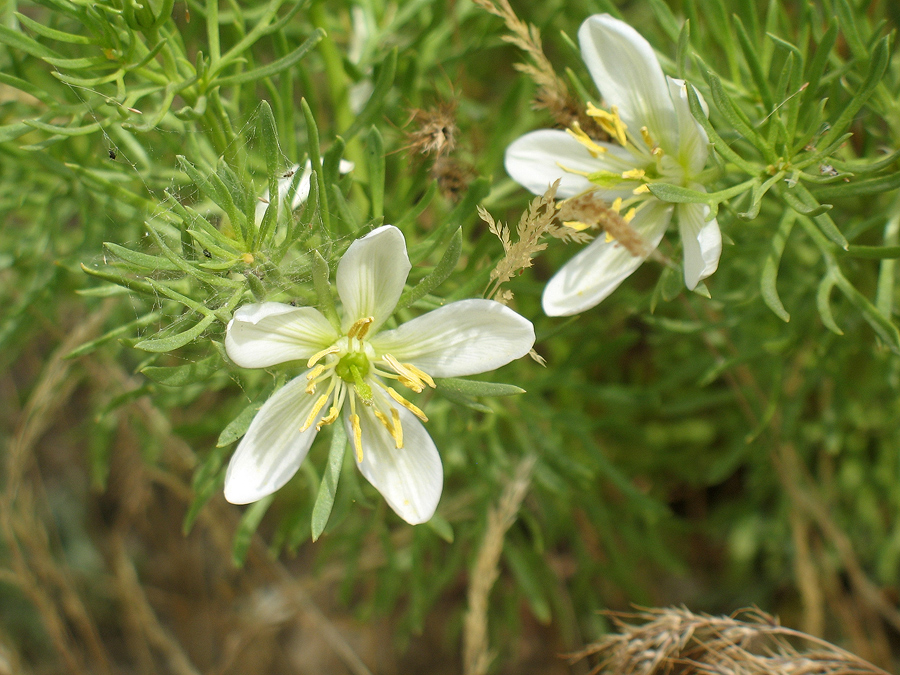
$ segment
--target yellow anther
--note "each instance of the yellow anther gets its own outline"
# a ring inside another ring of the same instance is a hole
[[[393,421],[386,416],[385,414],[378,410],[374,410],[375,415],[390,433],[395,442],[395,447],[398,449],[402,448],[402,428],[400,424],[398,415],[394,415]],[[392,408],[390,409],[396,413],[396,409]]]
[[[615,238],[608,230],[605,234],[605,243],[610,243],[616,240],[615,239]]]
[[[325,366],[321,364],[317,364],[313,369],[308,372],[306,376],[309,381],[311,381],[315,379],[325,371]]]
[[[599,145],[583,131],[577,121],[573,123],[572,127],[566,130],[568,134],[574,138],[587,149],[590,154],[595,158],[606,152],[606,148]]]
[[[300,433],[306,431],[313,423],[316,417],[325,405],[329,395],[322,395],[317,400],[304,424],[300,429]]]
[[[417,393],[423,391],[426,384],[433,388],[436,386],[432,378],[426,373],[411,364],[406,364],[399,362],[393,355],[386,354],[382,357],[397,374],[400,382]]]
[[[649,192],[649,187],[647,183],[644,183],[632,190],[632,194],[637,195],[644,194]]]
[[[595,106],[588,101],[587,108],[587,114],[595,119],[602,129],[608,133],[613,137],[624,147],[627,143],[627,138],[626,133],[627,127],[621,119],[616,106],[612,106],[609,112]]]
[[[392,399],[411,412],[423,422],[427,422],[428,420],[424,413],[416,406],[404,398],[392,388],[388,387],[387,392],[391,397]]]
[[[645,126],[640,129],[641,135],[645,143],[649,149],[654,152],[658,149],[658,147],[651,136],[648,128]]]
[[[315,354],[308,360],[307,365],[308,368],[312,368],[317,362],[326,356],[330,354],[334,354],[339,352],[340,348],[336,346],[332,346]]]
[[[633,207],[625,214],[624,219],[626,223],[630,223],[631,221],[634,217],[636,213],[636,208]]]
[[[316,430],[319,431],[323,427],[332,424],[337,418],[340,412],[340,408],[336,406],[332,406],[327,416],[323,417],[316,425]]]
[[[359,416],[354,413],[349,416],[353,432],[353,442],[356,454],[357,463],[361,463],[363,460],[362,437],[362,433]]]
[[[614,201],[611,206],[611,209],[617,213],[619,213],[622,206],[623,201],[621,197],[617,197]]]
[[[626,179],[630,179],[641,180],[646,174],[645,170],[636,168],[635,169],[627,170],[621,174],[622,178]]]
[[[563,225],[577,231],[582,231],[587,229],[591,226],[589,224],[579,221],[564,221]]]
[[[406,363],[405,366],[411,371],[418,376],[420,380],[421,380],[431,388],[436,388],[436,384],[430,375],[410,363]]]
[[[391,407],[391,411],[394,431],[393,434],[396,448],[399,449],[403,447],[403,431],[399,416],[399,411],[395,408]]]
[[[364,339],[369,330],[369,326],[374,322],[374,317],[365,317],[355,322],[347,332],[347,337],[351,339],[355,338],[360,340]]]

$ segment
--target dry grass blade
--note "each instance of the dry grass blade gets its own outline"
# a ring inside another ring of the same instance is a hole
[[[885,671],[840,648],[816,637],[781,626],[775,618],[757,609],[744,610],[730,617],[695,614],[686,609],[667,608],[643,610],[637,613],[613,615],[619,630],[571,657],[573,662],[592,656],[597,662],[591,674],[642,675],[889,675]]]

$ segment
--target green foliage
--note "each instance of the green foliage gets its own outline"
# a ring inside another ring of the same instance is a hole
[[[429,625],[430,612],[441,603],[459,620],[465,608],[459,588],[486,533],[485,519],[523,456],[537,455],[529,494],[506,538],[489,615],[501,656],[510,659],[523,611],[558,634],[560,651],[575,649],[605,628],[596,610],[670,601],[724,613],[750,603],[797,618],[808,599],[795,576],[805,540],[821,559],[812,561],[833,602],[846,575],[858,569],[887,594],[900,571],[898,390],[900,385],[896,261],[900,256],[900,78],[892,3],[703,1],[626,3],[551,0],[513,5],[540,30],[548,57],[583,104],[597,95],[572,41],[582,20],[595,11],[614,11],[648,37],[668,74],[686,79],[689,109],[707,133],[713,156],[702,177],[708,192],[657,182],[649,190],[665,202],[706,204],[727,239],[718,271],[692,294],[684,294],[677,235],[600,306],[573,318],[547,318],[539,306],[544,283],[579,247],[552,238],[512,287],[517,311],[534,322],[544,367],[526,357],[481,380],[446,378],[418,398],[445,467],[444,496],[431,525],[412,528],[398,520],[353,466],[343,426],[316,441],[301,471],[282,491],[244,509],[229,554],[236,565],[249,565],[255,536],[277,556],[302,552],[339,570],[341,598],[362,616],[393,615],[402,641]],[[251,372],[231,363],[221,346],[227,325],[240,305],[268,300],[317,307],[339,326],[332,274],[349,243],[385,222],[403,230],[414,267],[396,312],[404,321],[452,300],[482,296],[504,248],[478,219],[478,204],[514,223],[531,198],[503,173],[503,152],[513,139],[555,121],[528,104],[536,86],[512,65],[521,60],[500,20],[469,3],[444,0],[303,2],[46,2],[9,4],[0,14],[0,229],[0,363],[19,374],[49,341],[60,342],[64,317],[103,317],[102,327],[67,355],[91,374],[119,367],[124,377],[105,385],[84,379],[84,465],[96,490],[107,488],[118,436],[139,404],[186,424],[142,439],[143,462],[153,472],[179,476],[192,490],[177,519],[191,533],[219,496],[230,453],[270,394],[301,370],[294,364]],[[422,153],[420,111],[443,111],[445,151]],[[177,466],[167,461],[168,433],[188,442],[190,459]],[[3,626],[19,623],[19,600],[0,610]],[[847,537],[851,560],[822,519]],[[32,390],[16,378],[4,391]]]

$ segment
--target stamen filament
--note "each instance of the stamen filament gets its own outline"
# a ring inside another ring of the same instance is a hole
[[[326,356],[330,354],[335,354],[340,352],[340,347],[333,345],[315,354],[308,360],[307,365],[308,368],[312,368],[317,362]]]
[[[322,427],[332,424],[337,418],[340,412],[340,407],[333,405],[330,409],[328,414],[319,421],[316,425],[316,430],[320,431]]]
[[[606,148],[599,145],[583,131],[577,121],[573,123],[571,128],[566,129],[566,132],[584,146],[592,156],[596,158],[607,152]]]

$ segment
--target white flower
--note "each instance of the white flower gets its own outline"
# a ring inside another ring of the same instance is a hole
[[[549,316],[573,315],[601,302],[652,253],[659,243],[674,213],[679,226],[684,252],[684,282],[690,290],[716,270],[721,250],[721,235],[715,218],[707,222],[708,205],[664,202],[651,195],[646,184],[654,182],[670,183],[705,192],[697,177],[707,163],[709,138],[691,114],[684,82],[665,76],[648,42],[630,26],[604,13],[587,18],[578,33],[583,58],[609,110],[600,109],[589,103],[587,111],[616,143],[593,142],[581,129],[534,131],[516,140],[506,151],[505,165],[510,176],[535,194],[543,194],[551,182],[561,179],[558,195],[568,198],[590,191],[610,203],[642,238],[645,245],[636,255],[607,235],[599,237],[567,263],[549,282],[543,294],[543,306]]]
[[[290,209],[295,210],[308,199],[310,188],[310,181],[312,170],[311,160],[307,160],[295,191],[290,201]],[[299,164],[295,164],[282,176],[278,180],[278,190],[279,204],[285,202],[294,179],[295,172],[300,168]],[[255,215],[255,223],[260,224],[264,216],[269,203],[269,192],[267,188],[262,197],[256,206]],[[348,173],[354,169],[354,163],[341,159],[339,163],[339,173],[344,174]]]
[[[395,309],[411,267],[402,233],[394,226],[383,226],[351,244],[337,267],[336,284],[343,315],[339,326],[331,324],[318,309],[270,302],[239,307],[228,326],[225,343],[228,356],[241,367],[262,368],[297,360],[305,361],[308,370],[282,387],[261,407],[227,467],[224,491],[228,502],[249,504],[279,489],[294,475],[307,453],[318,430],[342,417],[361,472],[403,519],[412,524],[428,521],[435,511],[443,486],[442,463],[432,440],[420,421],[428,421],[423,412],[392,388],[397,382],[416,392],[435,386],[432,377],[457,377],[493,370],[528,353],[534,342],[533,324],[498,302],[480,299],[456,301],[390,330],[379,330]]]

